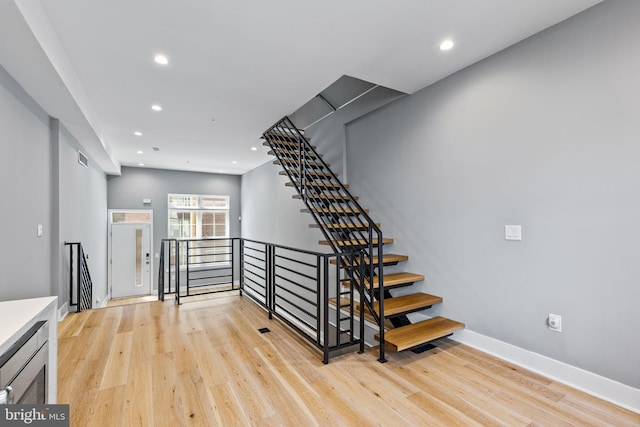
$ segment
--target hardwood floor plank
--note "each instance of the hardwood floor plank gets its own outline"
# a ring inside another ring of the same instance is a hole
[[[127,386],[125,390],[125,400],[123,404],[122,421],[123,426],[139,427],[150,426],[154,425],[153,396],[148,391],[148,385],[153,383],[152,365],[148,363],[145,365],[137,366],[131,370],[129,375],[132,380]]]
[[[127,332],[125,333],[117,333],[113,339],[111,349],[108,356],[102,381],[100,386],[100,390],[104,390],[111,387],[128,384],[129,364],[131,356],[131,352],[133,332]]]
[[[69,314],[59,327],[58,402],[70,404],[71,426],[294,426],[393,426],[505,425],[512,426],[559,425],[640,426],[639,415],[448,339],[439,340],[440,346],[421,354],[388,352],[386,364],[377,363],[377,348],[367,348],[364,354],[351,353],[332,358],[329,365],[322,364],[320,351],[279,321],[268,319],[266,312],[246,298],[231,296],[173,305],[173,301],[136,304]],[[257,331],[266,326],[272,331],[264,334]]]

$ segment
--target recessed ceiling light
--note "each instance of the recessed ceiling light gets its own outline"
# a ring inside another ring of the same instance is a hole
[[[162,109],[163,108],[159,105],[155,104],[156,105],[152,105],[151,108],[155,111],[161,111]]]
[[[139,166],[143,166],[142,167],[146,165],[143,163],[139,163]]]
[[[449,50],[454,46],[454,42],[451,40],[445,40],[439,45],[440,50],[445,51]]]
[[[142,133],[138,131],[136,131],[135,130],[134,135],[138,136],[142,136]]]
[[[166,56],[159,54],[154,57],[155,62],[162,65],[167,65],[168,63],[168,59]]]
[[[139,150],[138,149],[137,154],[143,154],[143,151]]]
[[[257,147],[251,147],[251,151],[257,151]]]
[[[233,164],[237,164],[237,161],[233,160],[232,163]]]
[[[223,170],[219,170],[219,173],[223,173],[224,171]]]

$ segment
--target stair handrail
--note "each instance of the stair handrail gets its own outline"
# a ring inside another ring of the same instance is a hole
[[[343,252],[335,242],[333,236],[329,235],[323,225],[328,224],[314,212],[314,207],[310,205],[308,196],[309,190],[306,180],[307,169],[310,165],[310,161],[319,162],[330,175],[328,180],[338,184],[340,193],[347,196],[349,202],[342,202],[357,210],[359,217],[367,222],[367,234],[366,238],[369,258],[368,285],[366,276],[361,276],[359,285],[368,291],[369,299],[365,298],[360,302],[366,304],[379,327],[380,349],[379,361],[385,362],[384,319],[384,310],[383,235],[380,229],[352,195],[323,159],[289,118],[285,116],[262,134],[264,138],[272,149],[294,187],[316,221],[320,226],[321,231],[336,254]],[[298,181],[294,178],[289,170],[296,167],[293,161],[287,161],[286,157],[279,155],[276,145],[279,141],[281,146],[286,139],[279,140],[270,134],[274,131],[279,131],[289,139],[294,139],[297,145],[298,157]],[[373,308],[375,267],[373,262],[374,258],[374,246],[378,254],[378,311]],[[350,268],[348,272],[352,280],[356,280],[354,273]],[[326,201],[333,206],[336,201],[327,197]],[[365,236],[355,227],[353,232]],[[313,153],[312,160],[308,157],[307,152]],[[374,233],[377,238],[377,244],[374,245]],[[361,263],[366,262],[362,258]],[[361,323],[365,320],[361,318]],[[288,164],[289,168],[284,166]],[[337,209],[341,209],[338,205]]]
[[[64,242],[64,246],[69,246],[69,306],[76,305],[76,312],[92,308],[93,296],[93,285],[85,253],[81,242]],[[77,260],[75,264],[76,270],[76,304],[74,304],[74,288],[73,284],[74,270],[74,248],[76,254]]]

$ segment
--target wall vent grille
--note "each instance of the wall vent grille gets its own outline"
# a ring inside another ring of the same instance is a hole
[[[80,151],[78,151],[78,162],[83,166],[88,168],[88,158],[85,154]]]

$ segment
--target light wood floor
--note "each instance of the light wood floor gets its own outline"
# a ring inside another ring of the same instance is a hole
[[[230,296],[176,306],[171,302],[152,302],[106,308],[68,315],[59,326],[59,403],[70,403],[71,426],[233,426],[237,425],[306,427],[315,425],[340,426],[492,426],[574,425],[581,426],[640,426],[640,416],[445,338],[439,348],[419,355],[410,352],[388,353],[389,362],[383,365],[376,361],[377,351],[371,348],[363,355],[352,353],[332,359],[328,365],[322,365],[320,353],[276,321],[270,321],[262,310],[245,297]],[[267,327],[272,331],[261,335],[257,329]]]

